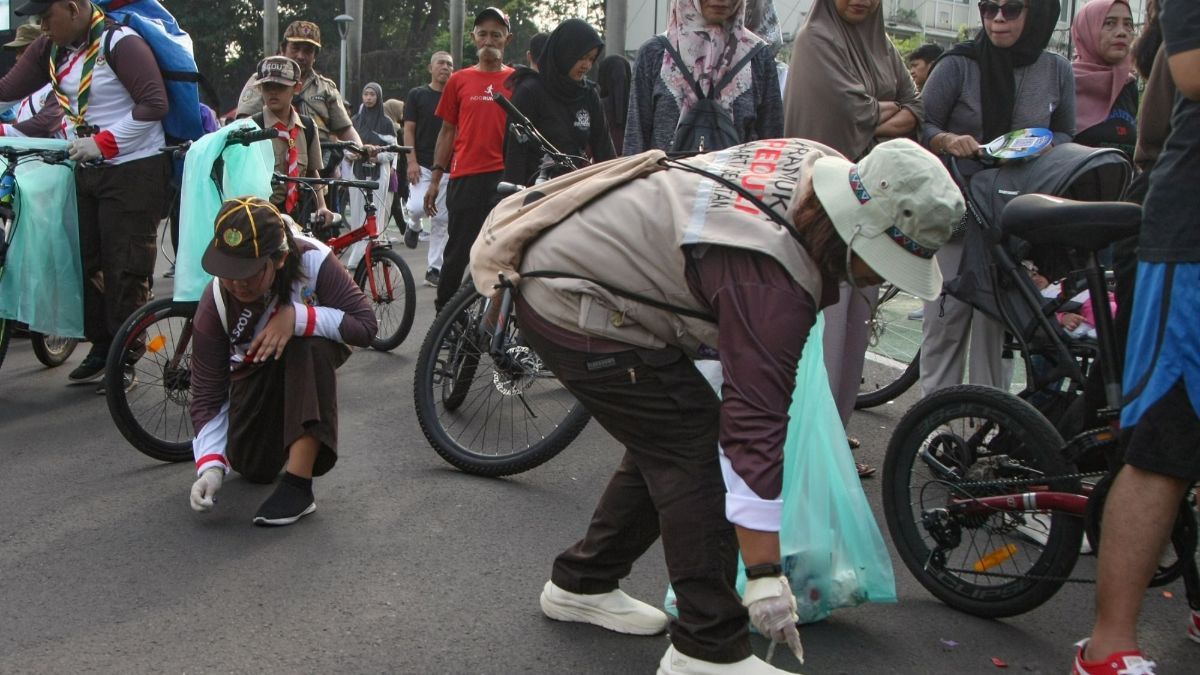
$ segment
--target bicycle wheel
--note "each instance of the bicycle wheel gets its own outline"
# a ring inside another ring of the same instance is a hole
[[[414,319],[416,300],[415,284],[410,270],[400,255],[389,248],[374,245],[371,251],[370,277],[367,273],[367,265],[359,263],[355,276],[355,283],[364,291],[371,303],[378,321],[378,330],[371,342],[371,348],[381,351],[389,351],[400,345],[408,335]]]
[[[155,459],[168,462],[192,461],[192,427],[189,409],[192,320],[196,303],[175,303],[169,297],[147,303],[132,314],[117,332],[108,356],[105,380],[107,404],[114,422],[124,437],[138,450]]]
[[[15,322],[10,319],[0,318],[0,365],[2,365],[8,349],[9,343],[11,339]]]
[[[903,417],[890,441],[884,466],[883,501],[888,528],[903,562],[924,587],[950,606],[976,616],[992,618],[1021,614],[1043,604],[1063,585],[1078,556],[1084,530],[1081,516],[1043,511],[955,510],[955,504],[997,495],[1015,495],[1042,490],[1078,493],[1079,479],[1061,478],[1075,470],[1061,455],[1063,441],[1052,425],[1024,400],[992,388],[966,385],[948,388],[920,401]]]
[[[523,343],[512,321],[505,328],[502,363],[488,354],[490,336],[481,326],[489,302],[468,285],[461,289],[439,313],[421,347],[414,377],[414,399],[420,428],[437,453],[450,464],[466,472],[486,476],[503,476],[527,471],[551,459],[579,435],[590,416],[544,366],[539,356]]]
[[[31,332],[31,340],[34,353],[37,359],[44,365],[51,368],[60,366],[68,359],[75,349],[78,343],[78,339],[62,337],[35,332]]]
[[[877,306],[875,323],[871,337],[859,392],[855,404],[855,409],[865,409],[882,405],[900,396],[918,381],[922,330],[921,319],[914,314],[924,307],[919,299],[900,291],[898,287],[889,286],[882,289]]]

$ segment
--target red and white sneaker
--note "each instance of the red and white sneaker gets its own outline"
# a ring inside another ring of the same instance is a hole
[[[1073,667],[1072,675],[1156,675],[1155,662],[1145,658],[1140,651],[1127,651],[1110,654],[1105,660],[1092,662],[1084,661],[1083,656],[1087,643],[1087,638],[1076,644],[1078,648]]]
[[[1190,619],[1187,633],[1189,638],[1195,642],[1200,643],[1200,611],[1196,610],[1191,610]]]

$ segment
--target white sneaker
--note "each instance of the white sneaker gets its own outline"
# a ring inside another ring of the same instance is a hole
[[[753,655],[737,662],[731,663],[717,663],[705,661],[684,655],[677,651],[672,644],[668,649],[661,660],[656,675],[761,675],[786,674],[791,673],[775,667]]]
[[[540,596],[540,603],[543,613],[553,620],[588,623],[621,633],[640,635],[654,635],[665,631],[669,618],[664,612],[629,596],[619,589],[601,594],[579,594],[568,592],[548,580]]]

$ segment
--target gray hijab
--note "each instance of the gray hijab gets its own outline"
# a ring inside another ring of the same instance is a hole
[[[813,140],[832,147],[854,161],[868,151],[874,142],[874,132],[879,120],[878,101],[896,101],[898,91],[894,63],[899,57],[885,34],[881,7],[858,25],[849,24],[838,15],[835,0],[815,0],[807,21],[795,39],[784,99],[785,107],[784,136]]]

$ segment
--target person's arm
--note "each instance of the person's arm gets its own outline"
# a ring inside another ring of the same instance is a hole
[[[215,279],[203,290],[192,324],[190,399],[189,408],[194,433],[193,448],[197,476],[210,468],[217,467],[228,473],[229,467],[226,452],[228,429],[230,375],[230,348],[228,334],[220,322],[213,296],[212,284],[218,283]]]
[[[632,85],[629,94],[629,105],[623,150],[625,157],[638,154],[653,147],[653,87],[662,64],[662,49],[653,49],[653,42],[648,42],[639,51],[634,64]],[[658,58],[650,56],[653,52]]]
[[[519,185],[531,185],[540,167],[542,152],[540,146],[531,138],[526,138],[522,141],[515,133],[513,125],[517,120],[508,114],[504,135],[504,169],[501,180]],[[539,131],[544,128],[543,119],[540,113],[545,106],[560,106],[557,102],[538,99],[533,86],[523,83],[512,92],[510,99],[512,103]]]
[[[778,70],[770,50],[763,50],[755,59],[757,77],[755,83],[760,88],[758,105],[755,122],[755,131],[759,139],[779,138],[783,136],[783,105],[778,76]]]
[[[1141,171],[1148,170],[1158,158],[1165,142],[1170,133],[1170,121],[1175,92],[1164,46],[1160,46],[1154,60],[1142,97],[1137,117],[1137,143],[1133,160]]]
[[[144,39],[135,34],[126,34],[119,41],[115,40],[107,57],[109,65],[132,99],[134,104],[130,112],[112,126],[103,130],[95,136],[96,143],[105,159],[111,159],[119,154],[122,146],[151,132],[168,113],[168,100],[165,86],[152,51]]]
[[[0,135],[39,138],[52,138],[62,130],[63,110],[56,97],[51,93],[46,98],[40,110],[27,120],[10,125],[6,124],[0,125]]]
[[[1179,92],[1185,97],[1191,100],[1200,100],[1200,48],[1198,48],[1168,56],[1168,63],[1171,75]]]
[[[1065,58],[1055,55],[1055,60],[1058,66],[1059,104],[1052,113],[1049,127],[1054,134],[1053,144],[1058,145],[1071,142],[1076,133],[1076,110],[1074,74],[1070,65]]]
[[[368,347],[378,328],[377,319],[369,301],[336,256],[329,254],[322,263],[315,284],[316,294],[322,304],[318,306],[310,306],[297,302],[291,303],[295,313],[295,336],[318,336],[353,346]]]
[[[332,93],[327,103],[327,108],[329,116],[326,122],[332,136],[340,141],[349,141],[361,146],[362,141],[347,112],[343,100],[337,90],[331,86],[330,89]]]
[[[446,172],[447,164],[450,162],[457,135],[457,126],[444,120],[438,135],[434,153],[434,159],[433,176],[431,181],[432,185],[439,185],[442,177]]]
[[[244,85],[238,100],[238,105],[235,117],[239,119],[247,117],[251,117],[263,111],[264,105],[260,90],[258,88],[256,75],[251,75]]]
[[[958,157],[967,158],[978,155],[980,146],[978,140],[970,134],[959,134],[948,129],[950,117],[961,93],[965,79],[966,57],[951,57],[941,61],[931,74],[921,92],[925,116],[921,131],[922,143],[934,154],[952,154]]]
[[[893,47],[892,52],[893,75],[897,84],[897,94],[895,104],[899,110],[885,119],[877,126],[875,134],[878,137],[889,138],[906,137],[919,127],[924,111],[923,103],[915,85],[899,54]]]
[[[420,180],[420,167],[417,160],[416,149],[416,122],[406,121],[403,124],[403,145],[412,148],[407,154],[407,179],[410,185],[416,185]]]
[[[10,107],[26,97],[35,93],[50,81],[48,67],[52,44],[47,36],[40,36],[28,46],[21,58],[15,64],[0,80],[0,105],[0,109]]]

